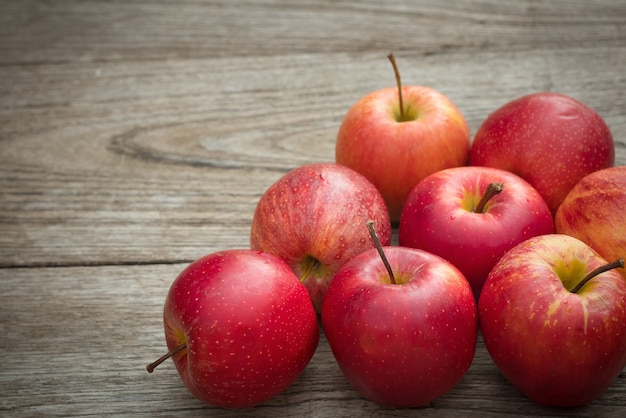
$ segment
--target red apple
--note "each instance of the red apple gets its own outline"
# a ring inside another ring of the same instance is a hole
[[[166,299],[164,310],[165,337],[170,353],[147,367],[149,372],[170,355],[184,383],[192,394],[204,402],[221,407],[250,407],[267,401],[286,389],[300,374],[309,362],[318,344],[319,332],[317,318],[306,289],[285,263],[277,257],[257,251],[241,249],[217,252],[198,259],[183,270],[172,284]]]
[[[586,176],[579,181],[569,193],[558,209],[555,218],[557,232],[573,236],[583,241],[599,253],[604,259],[611,260],[626,256],[626,217],[624,211],[626,207],[626,166],[616,166],[597,171]],[[621,273],[626,279],[626,270],[622,269]]]
[[[626,365],[626,280],[615,270],[603,271],[623,264],[623,260],[610,265],[586,244],[570,236],[559,234],[552,234],[532,238],[520,244],[505,254],[491,272],[485,284],[478,304],[480,325],[486,348],[503,375],[521,392],[533,401],[546,406],[571,407],[584,405],[598,398],[614,381]]]
[[[554,232],[555,228],[551,212],[538,192],[524,180],[509,172],[493,168],[468,166],[443,170],[427,177],[417,184],[408,196],[402,215],[399,228],[399,245],[422,249],[440,256],[451,262],[462,272],[472,287],[477,299],[488,273],[504,253],[517,244],[531,237]],[[490,189],[490,184],[501,186],[500,191]]]
[[[495,167],[513,172],[528,181],[542,196],[554,215],[558,207],[569,191],[582,177],[594,171],[612,166],[614,162],[615,154],[613,138],[608,126],[599,114],[584,104],[570,97],[561,94],[549,92],[541,92],[524,96],[507,103],[488,116],[475,135],[470,152],[470,165]]]
[[[337,273],[330,285],[322,309],[322,325],[335,358],[346,378],[365,398],[380,404],[396,407],[412,407],[426,405],[452,389],[464,376],[474,357],[477,338],[477,318],[476,305],[469,283],[453,265],[439,257],[421,250],[395,246],[382,248],[394,278],[392,283],[390,275],[376,249],[369,250],[348,261]]]
[[[336,140],[336,162],[347,166],[361,173],[378,188],[386,202],[392,222],[398,222],[407,195],[416,183],[428,175],[443,169],[467,164],[469,157],[470,139],[469,130],[463,115],[449,98],[433,88],[421,86],[405,86],[399,88],[388,88],[375,91],[358,100],[349,110],[342,121]]]
[[[364,222],[371,219],[379,225],[381,241],[388,245],[391,239],[391,226],[387,209],[381,195],[366,178],[347,167],[332,163],[319,163],[306,165],[290,171],[272,185],[259,200],[253,217],[251,229],[251,247],[279,256],[288,264],[309,290],[315,309],[319,312],[325,292],[332,277],[342,264],[359,253],[374,247],[367,230],[363,228]]]

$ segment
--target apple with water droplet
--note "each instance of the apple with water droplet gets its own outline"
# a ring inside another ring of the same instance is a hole
[[[258,201],[252,221],[250,238],[251,248],[260,250],[279,256],[288,264],[309,290],[315,309],[319,313],[325,292],[335,272],[348,260],[364,251],[374,247],[367,231],[363,226],[366,221],[371,219],[377,223],[381,240],[385,245],[391,242],[391,225],[386,205],[380,193],[365,177],[350,168],[333,163],[313,163],[296,168],[284,175],[268,188]]]

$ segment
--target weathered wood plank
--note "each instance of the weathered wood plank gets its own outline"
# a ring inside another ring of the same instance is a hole
[[[626,6],[623,2],[610,0],[544,2],[530,1],[508,2],[488,0],[463,0],[451,2],[398,2],[310,0],[297,2],[244,0],[200,1],[186,2],[182,5],[166,1],[63,1],[47,2],[27,0],[18,2],[2,2],[0,25],[9,41],[0,50],[0,62],[38,64],[44,61],[56,63],[102,61],[118,61],[177,60],[183,58],[292,55],[314,52],[357,52],[402,50],[433,54],[457,50],[491,50],[501,52],[542,48],[557,49],[604,45],[621,46],[626,39],[623,18]]]
[[[152,375],[146,372],[145,365],[160,356],[166,349],[161,318],[164,299],[170,284],[186,264],[165,265],[0,269],[0,281],[3,290],[0,294],[0,330],[3,336],[0,342],[3,358],[0,376],[0,415],[15,416],[125,415],[140,416],[196,416],[201,413],[216,416],[346,416],[351,414],[405,416],[412,411],[385,408],[364,400],[349,385],[334,361],[328,344],[323,335],[313,360],[299,378],[281,395],[261,407],[240,411],[232,411],[209,407],[192,397],[181,382],[171,361],[164,363]],[[459,385],[428,408],[414,410],[415,415],[436,417],[463,416],[537,415],[548,412],[518,394],[500,375],[488,355],[481,340],[472,367]],[[584,408],[569,410],[549,409],[551,415],[609,416],[623,406],[623,398],[626,391],[626,374],[622,374],[601,399]]]
[[[46,93],[27,95],[21,88],[4,90],[5,105],[0,109],[2,146],[0,188],[3,192],[0,218],[5,232],[0,239],[1,265],[51,265],[159,262],[194,259],[211,249],[247,245],[248,225],[259,195],[286,170],[309,162],[334,160],[334,139],[342,117],[350,105],[367,92],[393,84],[390,66],[384,56],[370,53],[357,56],[335,55],[283,57],[277,66],[274,58],[188,60],[172,63],[62,65],[40,65],[41,72],[26,71],[12,77],[19,87],[39,85]],[[626,164],[626,106],[621,79],[614,73],[625,61],[621,48],[605,50],[523,51],[504,56],[494,53],[455,53],[433,56],[401,55],[398,59],[404,70],[405,82],[426,80],[456,101],[474,133],[487,114],[507,101],[530,92],[549,89],[569,94],[592,106],[608,121],[617,142],[617,164]],[[11,70],[0,67],[0,79],[11,79]]]

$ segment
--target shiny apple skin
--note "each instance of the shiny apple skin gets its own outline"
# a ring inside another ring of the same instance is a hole
[[[470,286],[458,269],[439,257],[420,250],[394,246],[383,249],[400,284],[390,284],[387,271],[376,249],[370,250],[354,258],[342,267],[329,287],[322,309],[323,328],[334,355],[347,380],[366,398],[379,404],[396,407],[413,407],[427,405],[456,386],[468,370],[475,354],[477,335],[477,314],[475,301]]]
[[[270,186],[257,203],[251,226],[251,248],[261,250],[281,257],[301,279],[305,274],[304,260],[313,256],[320,264],[304,281],[317,312],[319,312],[327,287],[336,271],[349,259],[374,246],[366,225],[367,220],[374,221],[382,246],[391,242],[391,224],[384,200],[375,187],[362,175],[346,167],[333,163],[315,163],[299,167],[287,173]]]
[[[387,88],[374,91],[361,98],[349,109],[340,126],[336,140],[335,161],[361,173],[376,186],[386,201],[392,222],[397,223],[407,196],[415,184],[428,175],[446,168],[466,165],[469,160],[470,134],[465,118],[453,102],[442,93],[432,88],[423,86],[402,86],[404,108],[416,118],[409,121],[399,121],[399,101],[397,88]]]
[[[581,280],[585,275],[607,262],[585,244],[572,237],[561,234],[551,234],[532,238],[518,245],[502,257],[487,279],[478,304],[480,325],[486,348],[502,373],[519,391],[538,404],[554,407],[573,407],[585,405],[599,398],[618,376],[626,364],[626,280],[614,269],[595,277],[576,294],[569,292],[555,271],[572,267],[568,286]]]
[[[597,171],[586,176],[577,183],[564,200],[557,211],[555,221],[557,232],[573,236],[588,244],[604,258],[610,261],[620,258],[626,258],[626,166],[616,166]],[[620,268],[619,272],[626,278],[626,270]]]
[[[461,271],[470,283],[477,299],[489,272],[504,253],[519,243],[531,237],[556,232],[551,212],[543,199],[536,190],[520,177],[506,171],[487,167],[473,167],[469,166],[443,170],[425,178],[411,191],[402,214],[399,230],[399,241],[400,245],[426,250],[442,257],[451,262]],[[485,207],[484,213],[473,213],[471,202],[478,203],[490,183],[503,183],[503,191],[492,197]]]
[[[597,112],[574,98],[556,92],[538,92],[518,98],[502,106],[489,115],[475,134],[470,152],[470,165],[495,167],[513,172],[528,181],[542,196],[554,215],[558,207],[572,187],[585,175],[614,165],[615,147],[612,134],[607,124]]]
[[[300,375],[314,354],[319,340],[318,320],[306,289],[283,261],[272,255],[246,249],[217,252],[200,258],[183,270],[170,286],[164,309],[164,321],[167,346],[170,351],[186,341],[188,347],[172,357],[183,382],[194,396],[211,405],[230,408],[251,407],[268,401],[283,391]]]

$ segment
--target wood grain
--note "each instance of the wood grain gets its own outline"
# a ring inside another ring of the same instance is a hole
[[[161,315],[163,301],[171,280],[191,261],[216,249],[248,247],[250,222],[258,197],[283,173],[305,163],[334,160],[334,138],[344,113],[361,95],[396,83],[385,55],[395,53],[405,84],[427,84],[447,94],[463,112],[473,134],[487,114],[515,97],[541,90],[559,91],[583,101],[604,116],[616,141],[616,165],[626,165],[626,2],[609,0],[502,1],[484,0],[375,2],[371,1],[184,1],[29,0],[0,3],[0,334],[0,416],[192,416],[203,415],[228,416],[434,416],[623,416],[626,412],[626,376],[623,372],[602,398],[586,407],[574,410],[541,409],[520,395],[501,377],[480,341],[473,366],[459,386],[425,410],[393,410],[363,400],[345,381],[323,336],[312,363],[287,391],[262,407],[236,412],[204,406],[185,390],[170,361],[149,376],[144,367],[164,351]]]

